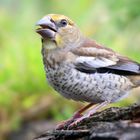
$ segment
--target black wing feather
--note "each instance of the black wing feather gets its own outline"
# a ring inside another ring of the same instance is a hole
[[[130,63],[120,64],[114,65],[106,67],[104,67],[96,68],[92,67],[86,63],[80,63],[76,64],[76,69],[82,72],[91,74],[92,73],[97,73],[95,72],[100,73],[110,73],[122,75],[140,75],[140,64],[139,64],[132,62],[128,62]]]

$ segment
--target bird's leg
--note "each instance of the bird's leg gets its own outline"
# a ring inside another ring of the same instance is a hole
[[[86,117],[85,118],[92,116],[94,113],[98,112],[96,111],[108,105],[110,103],[106,101],[104,102],[103,102],[99,104],[92,109],[86,114],[82,117]]]
[[[79,118],[77,118],[77,120],[73,122],[68,126],[71,127],[72,127],[76,125],[83,120],[83,119],[88,118],[94,114],[96,112],[98,112],[96,111],[104,107],[110,103],[106,101],[104,102],[103,102],[92,108],[94,109],[91,110],[86,114]]]
[[[92,103],[89,103],[89,104],[82,108],[76,112],[74,114],[73,119],[76,119],[82,116],[82,113],[86,111],[88,109],[94,105],[96,104]]]
[[[88,109],[92,106],[96,104],[93,103],[91,103],[87,105],[76,112],[74,113],[73,117],[65,121],[64,121],[55,128],[58,129],[62,129],[68,126],[72,123],[77,119],[81,117],[82,117],[82,113]]]

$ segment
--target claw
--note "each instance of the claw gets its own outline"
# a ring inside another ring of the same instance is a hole
[[[56,130],[60,130],[65,129],[75,120],[70,119],[65,121],[64,121],[59,124],[56,126]]]

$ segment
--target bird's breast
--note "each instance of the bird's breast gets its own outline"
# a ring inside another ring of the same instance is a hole
[[[49,50],[49,51],[44,47],[42,50],[43,60],[46,73],[47,79],[51,86],[62,95],[67,98],[79,101],[85,101],[90,102],[97,103],[105,101],[114,102],[118,100],[124,96],[133,86],[131,82],[127,77],[118,75],[117,74],[107,73],[96,73],[90,74],[82,72],[76,69],[74,63],[73,64],[75,57],[74,55],[68,52],[60,51],[59,49]]]
[[[80,101],[84,101],[97,103],[105,101],[113,102],[120,99],[121,98],[132,88],[132,84],[129,79],[125,78],[127,77],[107,73],[103,74],[98,73],[90,74],[83,73],[75,69],[72,64],[69,64],[63,63],[59,65],[58,65],[54,68],[49,68],[45,67],[47,78],[48,81],[52,87],[66,98]]]

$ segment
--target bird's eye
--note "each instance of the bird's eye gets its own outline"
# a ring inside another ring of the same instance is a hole
[[[60,21],[62,27],[65,27],[67,24],[67,20],[63,19]]]

